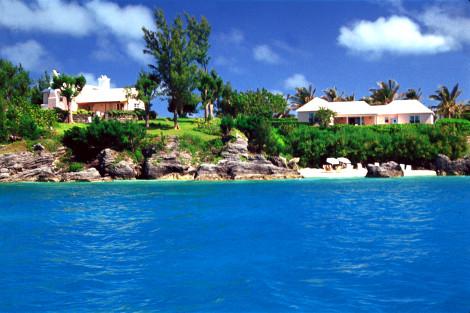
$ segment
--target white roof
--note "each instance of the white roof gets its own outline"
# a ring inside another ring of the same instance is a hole
[[[127,101],[125,88],[102,88],[95,86],[89,85],[85,85],[81,92],[76,98],[76,103],[87,103],[110,102],[125,102]]]
[[[410,114],[433,113],[429,108],[417,100],[396,100],[386,105],[380,105],[372,106],[364,101],[329,102],[321,98],[317,97],[312,100],[298,109],[297,112],[314,112],[319,110],[322,108],[329,109],[337,113],[337,115],[381,115],[404,114]]]
[[[430,113],[434,113],[430,109],[418,100],[395,100],[390,103],[386,105],[382,105],[372,106],[375,110],[377,114],[383,115],[388,114],[413,114]]]

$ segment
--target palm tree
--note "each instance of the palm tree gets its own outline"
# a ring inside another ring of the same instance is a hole
[[[355,101],[355,96],[353,93],[352,95],[346,96],[343,97],[343,100],[346,101]]]
[[[292,96],[288,95],[287,98],[291,105],[290,109],[295,110],[299,108],[310,101],[315,97],[314,95],[316,91],[316,89],[314,89],[312,85],[309,85],[307,89],[307,87],[300,87],[296,88],[296,94]]]
[[[363,98],[371,105],[384,105],[389,103],[398,98],[398,94],[399,84],[394,80],[388,80],[388,82],[378,82],[377,84],[379,88],[375,89],[370,89],[371,95],[369,97]]]
[[[411,88],[401,95],[401,98],[405,100],[421,100],[422,94],[422,92],[420,88],[416,90],[416,89]]]
[[[436,93],[430,96],[430,99],[435,100],[440,102],[438,105],[438,112],[439,114],[449,118],[456,117],[460,116],[463,112],[464,106],[457,103],[457,99],[462,92],[459,88],[459,86],[457,83],[451,91],[445,86],[440,86]]]
[[[329,102],[334,102],[343,101],[342,94],[343,96],[342,92],[340,95],[336,87],[331,87],[333,88],[328,88],[324,90],[323,89],[324,95],[324,96],[320,97]]]

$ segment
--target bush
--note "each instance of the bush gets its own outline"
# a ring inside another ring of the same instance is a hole
[[[134,122],[127,122],[123,123],[113,120],[101,121],[96,117],[91,124],[87,128],[74,127],[64,133],[63,144],[71,149],[75,157],[79,160],[86,161],[95,158],[100,151],[106,148],[111,148],[118,151],[128,150],[135,152],[141,143],[145,136],[146,131],[143,126]]]
[[[84,168],[83,164],[78,162],[72,162],[69,166],[69,167],[68,171],[71,172],[79,172],[83,170]]]
[[[229,135],[231,131],[234,127],[235,126],[235,122],[233,118],[229,115],[225,116],[221,119],[221,121],[220,126],[222,134],[222,136],[226,137],[229,136]]]
[[[8,140],[8,136],[35,140],[50,130],[51,127],[56,120],[56,116],[54,111],[42,109],[35,105],[25,102],[20,102],[12,105],[4,111],[4,110],[0,104],[0,109],[2,112],[0,115],[0,125],[2,130],[0,132],[0,141]]]
[[[462,132],[468,136],[470,135],[470,121],[465,119],[455,119],[445,118],[443,119],[439,119],[436,123],[435,125],[442,128],[442,127],[446,127],[446,128],[450,127],[454,127],[460,132]]]

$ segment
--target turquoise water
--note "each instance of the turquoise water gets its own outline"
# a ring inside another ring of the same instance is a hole
[[[24,184],[0,185],[0,312],[156,312],[458,312],[469,313],[470,306],[470,178],[406,178],[393,180],[330,180],[218,183],[184,182],[131,182],[83,184]]]

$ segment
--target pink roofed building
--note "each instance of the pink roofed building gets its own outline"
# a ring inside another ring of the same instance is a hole
[[[321,98],[316,97],[312,100],[301,107],[297,111],[297,117],[300,122],[311,123],[315,122],[315,115],[321,108],[332,110],[336,114],[330,123],[333,124],[372,125],[391,124],[400,124],[417,123],[434,124],[434,115],[433,111],[417,100],[395,100],[388,104],[384,105],[370,105],[364,101],[329,102]]]
[[[98,86],[91,85],[87,84],[76,98],[73,99],[71,104],[73,113],[80,109],[98,113],[104,113],[113,110],[123,110],[132,111],[136,109],[145,109],[144,103],[141,101],[128,96],[127,88],[112,88],[110,80],[106,75],[103,75],[98,78]],[[51,109],[58,108],[63,110],[67,110],[67,103],[65,97],[61,97],[60,90],[56,90],[49,88],[43,91],[43,102],[42,107]],[[136,93],[135,89],[131,87],[131,93]]]

